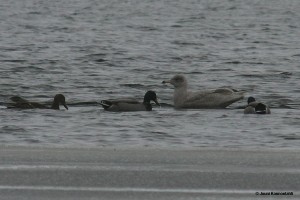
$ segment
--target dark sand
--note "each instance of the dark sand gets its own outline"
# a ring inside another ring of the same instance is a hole
[[[90,149],[80,148],[53,148],[0,146],[0,199],[28,199],[32,200],[55,199],[151,199],[268,199],[300,199],[300,152],[295,150],[256,150],[222,149],[201,148],[197,149],[155,149],[141,148],[121,149],[97,148]],[[275,195],[271,192],[293,192],[293,195]],[[265,196],[254,194],[257,192],[270,192]]]

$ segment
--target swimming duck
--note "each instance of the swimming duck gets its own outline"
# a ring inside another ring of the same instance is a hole
[[[160,105],[157,100],[157,96],[155,92],[153,91],[147,91],[145,95],[144,94],[144,98],[143,102],[140,102],[134,99],[120,99],[102,100],[100,103],[105,110],[110,111],[150,111],[152,110],[152,106],[150,102],[151,100],[155,102],[158,105]]]
[[[244,98],[244,92],[228,88],[220,88],[215,90],[207,91],[202,91],[194,92],[188,91],[187,86],[188,88],[187,79],[183,75],[179,74],[174,76],[171,80],[167,80],[162,82],[163,84],[168,83],[172,84],[175,87],[173,101],[174,99],[174,104],[175,108],[180,108],[189,109],[187,108],[196,109],[206,109],[225,108],[231,104],[239,100]]]
[[[254,97],[249,97],[247,101],[248,105],[244,110],[244,114],[269,114],[271,113],[269,107],[263,103],[259,102],[256,101]]]
[[[51,107],[47,107],[47,106],[40,103],[34,102],[30,102],[18,96],[14,96],[10,98],[14,103],[9,105],[8,108],[12,108],[27,109],[37,109],[35,108],[42,109],[51,109],[58,110],[60,109],[59,106],[62,105],[68,110],[68,107],[65,102],[65,98],[64,95],[60,94],[55,95],[55,96]]]

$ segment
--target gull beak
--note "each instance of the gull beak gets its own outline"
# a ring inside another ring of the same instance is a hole
[[[172,83],[171,82],[170,80],[165,80],[161,82],[163,83],[162,84]]]

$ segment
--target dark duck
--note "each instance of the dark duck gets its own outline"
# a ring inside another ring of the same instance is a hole
[[[246,108],[244,110],[244,114],[269,114],[271,113],[269,108],[266,104],[259,102],[256,101],[254,97],[249,97],[247,102],[248,104]]]
[[[15,96],[14,96],[9,99],[15,103],[8,104],[7,108],[11,108],[26,109],[51,109],[58,110],[60,109],[60,105],[63,105],[68,111],[68,107],[66,104],[65,100],[65,96],[61,94],[56,94],[53,101],[51,107],[49,107],[45,105],[40,103],[27,101],[28,100],[21,98],[23,97]]]
[[[134,99],[116,99],[102,100],[100,103],[105,110],[109,111],[113,111],[118,112],[118,111],[122,112],[139,111],[150,111],[152,110],[152,106],[150,102],[150,101],[154,101],[156,104],[160,106],[160,105],[157,100],[157,96],[155,92],[153,91],[147,91],[145,95],[144,94],[144,98],[143,102],[139,102],[138,100]]]

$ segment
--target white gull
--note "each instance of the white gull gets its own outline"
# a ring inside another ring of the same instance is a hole
[[[171,80],[164,81],[161,83],[168,83],[172,84],[175,88],[174,93],[174,104],[175,108],[194,109],[206,109],[225,108],[231,104],[244,98],[244,91],[239,91],[229,88],[220,88],[215,90],[194,92],[188,91],[187,86],[188,88],[187,80],[182,74],[175,75]]]

